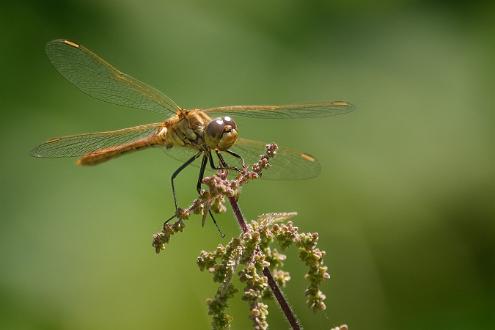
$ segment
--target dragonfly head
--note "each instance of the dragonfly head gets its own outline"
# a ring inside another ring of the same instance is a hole
[[[226,116],[213,119],[208,124],[205,131],[205,141],[208,146],[213,149],[224,150],[228,149],[236,142],[238,135],[237,129],[237,125],[231,117]]]

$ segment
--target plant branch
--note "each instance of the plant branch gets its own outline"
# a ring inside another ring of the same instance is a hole
[[[289,323],[294,330],[298,330],[302,329],[302,328],[297,319],[295,314],[288,303],[281,290],[275,281],[269,269],[266,266],[263,270],[263,273],[267,279],[270,287]],[[248,229],[246,222],[237,202],[236,198],[233,196],[229,197],[229,201],[233,210],[235,216],[243,232],[246,233]]]

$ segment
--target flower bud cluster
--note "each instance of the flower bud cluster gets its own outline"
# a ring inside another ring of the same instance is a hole
[[[299,233],[298,228],[290,221],[285,224],[275,224],[273,227],[273,232],[276,239],[283,249],[293,244],[299,248],[299,257],[306,265],[309,269],[304,278],[308,280],[309,284],[305,292],[307,305],[314,311],[321,311],[326,309],[325,301],[326,297],[319,288],[322,282],[330,278],[327,267],[324,264],[323,259],[326,253],[317,247],[318,233]]]
[[[319,289],[322,280],[330,278],[323,263],[324,252],[316,248],[318,235],[314,233],[299,233],[298,229],[292,222],[282,223],[295,215],[295,212],[290,213],[274,213],[262,215],[248,225],[248,231],[233,239],[226,245],[220,245],[212,252],[202,251],[197,260],[200,270],[212,273],[214,281],[221,284],[214,298],[208,302],[213,320],[212,324],[214,329],[223,329],[220,325],[230,323],[217,320],[231,320],[230,316],[226,313],[227,299],[232,296],[234,291],[230,289],[232,277],[236,271],[241,282],[245,284],[242,298],[250,304],[250,317],[253,322],[255,329],[266,329],[268,325],[266,320],[268,313],[267,306],[263,303],[263,299],[271,296],[267,280],[262,270],[267,266],[272,272],[274,278],[279,285],[284,286],[290,279],[290,274],[282,269],[286,256],[270,246],[276,240],[282,248],[293,245],[299,248],[299,256],[309,269],[305,277],[310,283],[305,293],[309,307],[315,311],[320,311],[326,308],[324,303],[325,297]],[[222,292],[233,293],[230,295],[222,294]]]
[[[165,223],[161,231],[153,235],[152,245],[155,249],[156,253],[158,253],[163,250],[164,250],[172,235],[178,232],[182,232],[185,226],[185,222],[181,219],[172,224]]]
[[[209,315],[212,315],[212,329],[229,329],[232,317],[226,313],[228,299],[234,296],[237,291],[231,282],[233,276],[237,268],[243,252],[243,248],[239,238],[234,238],[225,246],[219,244],[214,252],[202,251],[197,259],[197,263],[201,271],[206,270],[213,274],[213,280],[220,284],[213,299],[208,299],[207,302],[209,309]]]

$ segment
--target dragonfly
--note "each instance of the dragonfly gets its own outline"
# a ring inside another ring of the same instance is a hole
[[[318,118],[347,113],[354,107],[348,101],[330,101],[314,103],[282,105],[241,105],[186,109],[179,106],[170,98],[156,89],[119,70],[84,46],[65,39],[57,39],[47,43],[46,52],[49,59],[59,73],[83,92],[97,99],[121,106],[145,110],[167,117],[164,121],[116,130],[65,136],[52,138],[34,148],[30,155],[41,158],[78,157],[77,164],[85,166],[99,164],[128,153],[152,147],[163,147],[171,156],[186,161],[171,175],[171,184],[176,212],[178,208],[176,195],[175,180],[179,173],[201,157],[200,169],[196,189],[200,194],[203,176],[208,165],[212,169],[238,169],[234,166],[229,166],[224,158],[237,159],[242,166],[248,162],[256,162],[260,154],[264,153],[266,143],[239,137],[239,128],[233,117],[246,117],[264,119],[283,119]],[[271,161],[271,169],[263,176],[272,179],[305,179],[317,176],[321,169],[320,164],[316,158],[307,153],[284,147],[279,147],[277,154]],[[180,150],[178,154],[173,154],[172,150]]]

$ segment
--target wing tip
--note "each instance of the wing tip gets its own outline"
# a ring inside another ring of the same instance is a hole
[[[51,45],[60,44],[64,44],[70,46],[74,48],[80,48],[80,45],[77,43],[67,39],[55,39],[47,42],[47,46]]]
[[[332,101],[332,105],[334,106],[342,109],[346,111],[344,112],[349,112],[355,110],[355,108],[356,108],[354,104],[345,100],[335,100],[337,101]]]
[[[72,41],[65,39],[53,39],[55,40],[48,41],[45,46],[45,51],[49,58],[52,59],[52,53],[56,51],[56,49],[60,47],[61,46],[68,46],[72,48],[78,49],[82,46]]]
[[[32,157],[37,158],[41,158],[44,156],[39,152],[40,146],[38,146],[29,151],[29,155]]]

